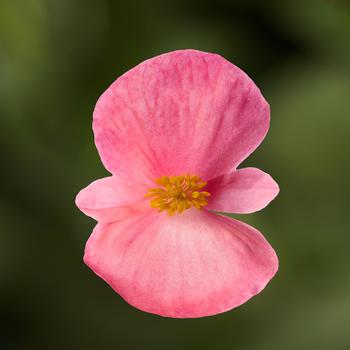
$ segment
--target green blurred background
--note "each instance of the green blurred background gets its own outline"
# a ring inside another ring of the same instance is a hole
[[[1,158],[0,239],[0,349],[240,349],[244,350],[305,349],[350,349],[350,281],[349,262],[350,234],[349,230],[350,166],[350,5],[348,1],[332,0],[257,1],[199,0],[184,1],[30,0],[0,0],[0,154]],[[190,320],[167,319],[144,313],[129,306],[82,263],[84,245],[94,225],[94,221],[84,216],[74,205],[75,193],[92,181],[107,174],[100,161],[94,145],[91,127],[92,110],[99,95],[121,74],[146,58],[179,48],[194,48],[221,54],[247,72],[259,86],[272,108],[271,130],[262,146],[243,164],[256,166],[272,174],[281,186],[280,196],[260,213],[239,217],[262,231],[276,250],[280,259],[280,272],[261,294],[237,309],[219,316]]]

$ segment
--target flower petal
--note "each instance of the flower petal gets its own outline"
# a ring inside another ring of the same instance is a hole
[[[76,198],[76,204],[81,211],[100,222],[111,222],[125,218],[130,215],[144,212],[150,210],[149,202],[144,199],[144,195],[147,191],[147,187],[116,176],[112,176],[97,180],[79,192]]]
[[[270,175],[256,168],[244,168],[225,175],[221,176],[210,181],[205,189],[211,193],[210,200],[207,209],[224,212],[239,213],[251,213],[262,209],[268,205],[277,195],[279,191],[279,186],[272,178]]]
[[[105,167],[112,173],[154,178],[164,175],[180,175],[184,173],[196,174],[207,180],[229,172],[250,154],[260,144],[267,132],[269,125],[269,106],[252,80],[242,71],[219,55],[192,50],[181,50],[161,55],[146,61],[127,72],[113,83],[99,99],[95,108],[93,125],[96,144]]]
[[[139,309],[164,316],[181,318],[200,317],[224,312],[240,305],[262,290],[278,269],[278,261],[274,250],[257,230],[241,222],[195,209],[189,209],[181,215],[169,216],[156,213],[140,216],[134,216],[124,220],[106,225],[98,224],[86,245],[84,260],[87,265],[129,303]]]

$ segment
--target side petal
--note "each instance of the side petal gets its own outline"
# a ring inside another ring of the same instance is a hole
[[[87,265],[129,303],[138,309],[163,316],[181,318],[202,317],[224,312],[240,305],[262,290],[278,270],[278,259],[273,249],[257,230],[241,222],[195,209],[190,209],[181,215],[169,216],[152,213],[142,216],[131,217],[125,220],[105,225],[98,224],[86,245],[84,260]]]
[[[144,199],[144,195],[147,191],[147,187],[135,183],[117,176],[103,178],[95,181],[79,192],[76,198],[76,204],[79,209],[87,215],[95,219],[100,222],[110,222],[122,219],[134,214],[145,212],[150,210],[148,202]]]
[[[256,168],[243,168],[226,175],[221,176],[210,181],[205,189],[211,193],[210,200],[207,209],[224,212],[236,213],[240,213],[244,214],[258,211],[264,208],[276,197],[279,192],[279,185],[274,181],[270,175]]]
[[[207,180],[231,171],[257,147],[266,135],[269,125],[269,106],[252,80],[241,70],[219,55],[192,50],[180,50],[158,56],[144,62],[127,72],[113,83],[98,100],[94,112],[93,126],[96,144],[105,167],[112,173],[123,173],[127,175],[157,177],[164,175],[179,175],[185,173],[195,174]]]

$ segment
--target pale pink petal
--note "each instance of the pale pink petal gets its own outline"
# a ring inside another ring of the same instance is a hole
[[[96,144],[104,164],[111,173],[125,174],[139,178],[147,177],[152,178],[164,175],[196,174],[207,180],[231,171],[261,143],[269,127],[269,106],[252,80],[240,69],[219,55],[192,50],[182,50],[161,55],[146,61],[132,69],[115,81],[99,99],[95,108],[93,126]]]
[[[224,312],[240,305],[261,291],[278,270],[278,261],[274,250],[257,230],[241,222],[195,209],[189,209],[181,215],[175,215],[171,217],[154,212],[141,216],[134,216],[124,220],[106,225],[98,224],[86,245],[84,261],[94,272],[110,284],[112,288],[129,303],[139,309],[164,316],[181,318],[200,317]]]
[[[265,208],[277,195],[279,191],[279,186],[272,178],[270,175],[256,168],[244,168],[232,172],[232,173],[221,176],[210,181],[209,182],[205,190],[210,192],[211,195],[207,209],[224,212],[239,213],[251,213]]]
[[[144,196],[147,191],[149,184],[136,183],[130,180],[115,176],[98,179],[79,192],[76,198],[76,204],[83,213],[101,222],[109,222],[119,220],[131,215],[144,212],[150,210],[149,201],[145,200]]]

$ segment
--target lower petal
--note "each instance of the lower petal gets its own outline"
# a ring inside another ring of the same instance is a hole
[[[130,304],[141,310],[163,316],[182,318],[202,317],[224,312],[240,305],[262,290],[278,269],[278,259],[273,249],[261,234],[255,229],[241,222],[195,209],[190,209],[182,214],[170,217],[156,212],[141,216],[133,216],[121,221],[104,225],[98,223],[86,246],[84,261],[95,273],[101,277]]]

